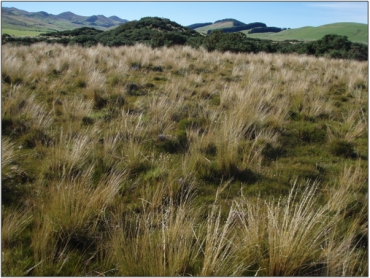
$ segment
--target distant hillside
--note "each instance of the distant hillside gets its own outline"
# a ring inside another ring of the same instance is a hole
[[[138,43],[148,45],[154,48],[163,46],[170,47],[176,45],[187,45],[196,48],[202,47],[209,51],[218,51],[223,52],[227,51],[237,53],[256,53],[260,52],[273,53],[291,53],[311,55],[319,57],[324,57],[365,61],[368,59],[368,49],[366,45],[359,43],[350,42],[346,36],[334,35],[326,35],[319,40],[311,42],[285,41],[280,42],[251,38],[240,32],[226,32],[222,30],[216,30],[207,35],[203,35],[168,19],[156,17],[145,17],[138,21],[134,20],[120,26],[114,29],[106,31],[98,30],[91,27],[83,27],[72,30],[44,33],[34,37],[16,37],[6,34],[2,34],[2,44],[25,45],[29,45],[40,42],[53,43],[59,43],[65,45],[80,45],[86,47],[94,46],[98,44],[112,47],[126,45],[134,45]],[[99,17],[92,17],[89,19],[93,22],[97,21]],[[137,62],[131,65],[136,68],[141,66]]]
[[[58,15],[54,15],[43,11],[37,12],[29,12],[13,8],[6,8],[2,7],[2,33],[6,33],[11,35],[24,36],[33,36],[41,33],[59,31],[70,30],[83,27],[93,27],[99,30],[107,30],[118,26],[124,23],[128,22],[128,20],[122,19],[116,16],[106,17],[102,15],[83,16],[77,15],[71,12],[64,12]]]
[[[209,23],[201,23],[189,25],[188,28],[194,29],[195,30],[200,33],[204,34],[208,34],[212,31],[217,30],[222,30],[225,32],[236,32],[245,30],[249,30],[253,28],[262,27],[267,27],[265,23],[258,22],[252,23],[247,24],[232,18],[228,18],[226,19],[218,20],[213,23],[207,24]]]
[[[213,24],[212,22],[209,22],[205,23],[198,23],[192,24],[186,27],[193,30],[194,30],[201,27],[207,26]]]
[[[248,31],[243,31],[248,37],[255,38],[264,39],[268,39],[276,41],[291,40],[308,41],[317,40],[328,34],[334,34],[343,36],[347,36],[349,40],[355,42],[368,43],[368,25],[359,23],[334,23],[332,24],[324,25],[317,27],[305,27],[287,30],[277,33],[268,33],[252,34],[248,34]]]

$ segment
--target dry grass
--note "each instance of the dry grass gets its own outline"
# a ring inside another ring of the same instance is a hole
[[[110,48],[99,45],[89,48],[41,44],[35,44],[29,47],[2,47],[2,181],[3,185],[2,236],[5,255],[2,268],[4,275],[123,275],[166,276],[189,275],[213,276],[252,275],[310,275],[367,275],[367,252],[365,242],[367,238],[367,145],[368,63],[291,55],[212,53],[185,47],[151,49],[143,45]]]

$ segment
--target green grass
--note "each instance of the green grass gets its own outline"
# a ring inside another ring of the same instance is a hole
[[[270,33],[248,34],[248,31],[241,31],[249,37],[253,38],[266,39],[275,40],[273,41],[293,40],[308,41],[321,39],[324,35],[329,34],[334,34],[338,35],[347,36],[349,40],[355,42],[368,43],[368,28],[366,24],[354,23],[335,23],[331,24],[315,27],[310,27],[310,26],[285,30],[281,32],[277,33]]]
[[[44,32],[39,31],[27,30],[18,30],[2,28],[2,34],[8,34],[14,36],[37,36],[43,33]]]
[[[278,33],[264,33],[248,34],[249,29],[241,32],[252,38],[267,39],[275,41],[291,40],[308,41],[317,40],[323,37],[328,34],[334,34],[338,35],[347,36],[350,41],[355,42],[368,43],[368,28],[366,24],[346,22],[341,23],[336,23],[324,25],[316,27],[309,26],[287,30],[282,31]],[[213,30],[221,28],[233,27],[231,22],[227,22],[222,24],[214,24],[198,28],[195,31],[206,34],[209,30]]]

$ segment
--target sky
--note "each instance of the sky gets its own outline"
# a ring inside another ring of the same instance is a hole
[[[143,17],[150,16],[164,17],[176,22],[184,26],[196,23],[214,22],[214,21],[227,18],[232,18],[245,23],[262,22],[269,26],[284,28],[297,28],[307,26],[318,26],[338,22],[355,22],[368,24],[368,2],[364,1],[352,2],[353,1],[341,2],[337,1],[333,2],[243,2],[231,2],[227,1],[217,2],[177,2],[173,1],[169,2],[138,1],[132,2],[98,2],[94,1],[78,2],[71,1],[69,2],[38,2],[32,1],[14,2],[2,1],[2,7],[13,7],[31,12],[43,11],[55,15],[69,11],[81,16],[102,15],[108,17],[114,15],[127,20],[138,20]]]

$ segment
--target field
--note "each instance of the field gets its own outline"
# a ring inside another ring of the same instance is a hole
[[[41,34],[43,32],[38,31],[28,30],[22,30],[6,29],[2,28],[2,34],[7,34],[13,36],[20,36],[18,37],[27,36],[37,36]]]
[[[368,195],[368,63],[293,55],[271,54],[239,54],[211,52],[186,46],[151,48],[140,44],[113,48],[98,45],[90,48],[44,44],[26,46],[2,46],[2,276],[174,276],[181,275],[204,276],[368,276]]]
[[[196,31],[200,33],[207,34],[207,33],[209,30],[213,30],[223,28],[234,27],[233,22],[219,22],[214,24],[202,27],[197,28]]]
[[[366,24],[352,23],[335,23],[333,24],[324,25],[317,27],[306,27],[298,28],[287,30],[277,33],[270,33],[248,34],[248,31],[243,31],[248,37],[255,38],[264,39],[268,39],[276,41],[289,40],[296,40],[305,41],[316,40],[320,39],[327,34],[334,34],[343,36],[347,36],[349,40],[353,42],[368,43],[368,27]]]

